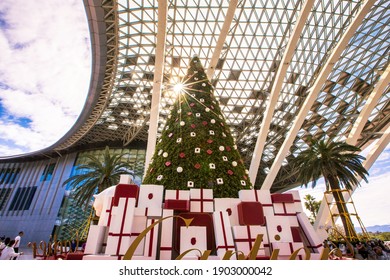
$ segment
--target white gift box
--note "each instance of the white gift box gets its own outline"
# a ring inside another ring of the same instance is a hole
[[[92,225],[90,225],[89,231],[86,244],[84,251],[84,254],[98,254],[102,253],[104,240],[106,234],[107,228],[106,226]]]
[[[103,254],[96,254],[94,255],[85,255],[83,256],[83,260],[121,260],[122,258],[122,256],[114,256]]]
[[[239,199],[242,201],[254,201],[262,203],[264,205],[272,205],[271,195],[269,190],[261,190],[251,189],[249,190],[241,190],[238,192],[239,196]]]
[[[146,216],[142,216],[135,214],[133,221],[131,232],[130,240],[130,244],[133,244],[134,240],[146,229],[147,218]],[[138,245],[134,253],[134,256],[142,256],[144,251],[145,242],[145,238],[144,237]]]
[[[310,243],[305,246],[310,249],[315,253],[319,253],[319,249],[322,248],[322,241],[319,236],[314,229],[310,222],[305,213],[298,213],[297,216],[300,228],[301,228],[305,236],[306,242]]]
[[[230,250],[235,252],[235,249],[233,237],[229,217],[226,212],[219,211],[213,213],[213,217],[215,237],[216,243],[217,255],[222,259],[226,251]],[[236,259],[236,255],[232,255],[231,259]]]
[[[200,257],[201,254],[206,250],[207,250],[207,231],[206,227],[200,226],[195,226],[183,227],[184,226],[180,227],[180,254],[190,249],[197,249],[201,251],[192,251],[187,253],[186,256],[193,256]]]
[[[169,199],[178,200],[189,200],[190,198],[190,191],[188,190],[166,190],[165,193],[165,200]]]
[[[111,196],[107,196],[103,198],[103,204],[101,214],[99,218],[98,225],[101,226],[109,226],[110,222],[110,218],[112,205],[113,199],[113,195]]]
[[[150,258],[154,260],[156,259],[157,255],[158,244],[159,228],[160,224],[156,224],[152,229],[147,232],[145,239],[145,247],[143,256],[146,257]],[[147,219],[147,227],[148,227],[158,220],[155,219]]]
[[[296,215],[296,208],[295,203],[274,203],[273,206],[275,215],[286,216]]]
[[[295,210],[297,213],[301,213],[304,212],[303,206],[302,204],[300,195],[298,190],[291,190],[285,193],[291,193],[293,196],[295,206]]]
[[[141,185],[139,194],[138,203],[138,208],[147,208],[147,216],[150,217],[161,217],[162,213],[162,207],[164,188],[162,185]]]
[[[190,211],[193,212],[203,212],[210,213],[214,212],[213,191],[212,189],[190,189]]]
[[[258,190],[253,189],[249,190],[241,190],[238,192],[240,201],[247,201],[249,202],[254,201],[259,202],[261,203],[263,208],[263,212],[265,216],[270,215],[274,215],[273,203],[272,203],[270,191],[268,190]]]
[[[160,252],[159,259],[162,260],[171,260],[172,258],[173,242],[173,224],[174,218],[170,218],[163,220],[161,224],[160,243]],[[163,211],[163,215],[164,219],[166,217],[173,216],[174,212],[173,210],[168,209],[164,209]]]
[[[241,201],[240,199],[236,198],[215,198],[214,201],[214,206],[215,212],[222,211],[227,213],[229,217],[230,223],[232,226],[239,225],[239,221],[238,214],[237,206]]]
[[[296,259],[303,259],[305,256],[305,250],[300,248],[304,247],[304,246],[302,242],[273,242],[271,243],[272,247],[272,250],[279,249],[278,259],[289,259],[292,253],[297,250],[300,249],[298,255]]]
[[[263,235],[262,240],[263,240],[257,253],[257,256],[261,257],[266,256],[270,256],[269,246],[268,235],[266,227],[262,226],[250,226],[234,226],[232,227],[234,239],[235,246],[237,251],[241,251],[247,257],[252,248],[255,242],[256,238],[259,234]]]
[[[132,175],[125,174],[121,174],[120,177],[119,184],[131,184],[133,183],[132,179]]]
[[[293,240],[291,230],[291,226],[288,219],[286,217],[282,216],[267,216],[266,219],[266,224],[268,233],[268,237],[270,242],[292,242]]]
[[[120,198],[117,206],[112,207],[111,216],[111,222],[108,231],[107,245],[106,248],[105,253],[111,255],[124,255],[128,249],[131,244],[130,238],[135,209],[136,198]]]

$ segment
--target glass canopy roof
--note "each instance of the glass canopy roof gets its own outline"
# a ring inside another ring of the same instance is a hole
[[[260,185],[267,174],[310,90],[319,78],[326,63],[349,26],[353,23],[364,1],[348,0],[326,0],[314,1],[292,53],[291,61],[285,62],[283,58],[305,2],[298,0],[242,0],[237,2],[232,20],[222,43],[218,43],[229,8],[229,1],[177,0],[164,1],[150,0],[120,0],[116,1],[103,1],[104,20],[106,28],[107,62],[105,66],[105,87],[97,93],[102,101],[85,123],[84,128],[56,147],[58,151],[94,143],[119,140],[126,144],[136,140],[147,141],[151,102],[155,77],[156,48],[164,48],[164,62],[158,133],[162,130],[174,98],[172,86],[185,75],[190,60],[193,55],[198,55],[204,67],[208,69],[217,48],[221,49],[211,80],[221,107],[248,167],[251,161],[254,149],[273,86],[281,82],[281,87],[263,150],[256,184]],[[370,9],[327,76],[293,143],[271,190],[275,191],[294,185],[294,178],[288,175],[291,171],[287,161],[307,147],[308,137],[333,137],[337,140],[346,140],[354,123],[389,64],[390,52],[390,0],[378,0]],[[390,90],[388,80],[375,107],[372,111],[356,145],[362,147],[379,137],[389,123],[389,104]],[[157,40],[158,28],[159,4],[167,2],[166,35],[165,44],[159,46]],[[286,74],[278,78],[277,72],[283,63],[288,63]]]

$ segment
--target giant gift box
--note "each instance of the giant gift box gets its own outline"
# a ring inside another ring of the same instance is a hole
[[[222,259],[226,252],[227,251],[235,251],[235,247],[229,218],[226,212],[219,211],[213,213],[213,218],[215,234],[216,246],[217,251],[217,255]],[[236,259],[236,255],[232,255],[231,259]]]
[[[262,235],[262,240],[263,240],[257,253],[257,258],[261,259],[265,257],[269,257],[270,255],[268,236],[266,227],[262,226],[255,226],[234,226],[232,227],[235,245],[236,245],[236,251],[244,253],[245,256],[247,256],[251,250],[258,235]]]
[[[193,212],[201,212],[201,213],[205,212],[210,213],[214,212],[213,191],[212,189],[190,189],[190,211]]]
[[[171,260],[172,258],[173,244],[173,226],[174,220],[173,218],[169,218],[162,221],[161,228],[160,248],[160,252],[159,259],[164,260]],[[173,210],[169,209],[164,209],[163,212],[163,218],[170,217],[168,216],[173,216],[174,212]]]
[[[135,198],[120,198],[117,206],[113,206],[111,214],[111,223],[109,227],[108,232],[107,245],[105,253],[111,255],[124,255],[131,244],[131,233],[134,216],[135,206]]]
[[[184,227],[186,226],[180,228],[180,237],[181,235],[180,244],[180,255],[190,249],[196,249],[198,250],[193,250],[187,253],[186,256],[193,256],[200,257],[207,248],[207,228],[203,226],[194,226]]]
[[[162,215],[162,207],[164,188],[162,185],[141,185],[139,195],[138,201],[138,205],[136,205],[140,208],[144,208],[146,209],[146,213],[149,218],[154,218],[161,217]]]
[[[237,198],[215,198],[214,201],[214,208],[215,212],[221,211],[226,212],[227,212],[228,215],[232,226],[239,225],[238,209],[237,207],[240,202],[241,204],[241,200]]]

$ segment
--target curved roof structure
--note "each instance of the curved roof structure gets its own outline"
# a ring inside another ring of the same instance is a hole
[[[24,157],[36,157],[43,154],[62,153],[108,142],[120,142],[125,145],[134,141],[151,142],[152,131],[161,132],[173,101],[172,86],[184,76],[191,57],[196,54],[201,60],[214,87],[222,109],[251,174],[251,178],[257,185],[277,191],[294,186],[295,182],[288,164],[289,160],[307,147],[309,137],[333,137],[337,140],[345,140],[362,148],[381,136],[389,126],[390,100],[389,74],[390,68],[390,0],[365,1],[349,0],[229,0],[169,0],[84,0],[90,27],[94,62],[88,99],[82,114],[74,127],[52,147]]]

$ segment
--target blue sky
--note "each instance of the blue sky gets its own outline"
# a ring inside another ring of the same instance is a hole
[[[0,7],[0,156],[14,155],[38,150],[53,144],[65,134],[75,122],[84,104],[89,85],[91,64],[89,35],[83,2],[78,0],[41,0],[37,1],[9,0],[0,0]],[[390,145],[370,170],[369,184],[362,183],[362,187],[357,190],[354,196],[354,202],[365,226],[384,224],[390,224],[390,203],[387,189],[390,185]],[[301,189],[302,196],[309,192],[318,199],[322,199],[323,187],[320,183],[315,189]]]

